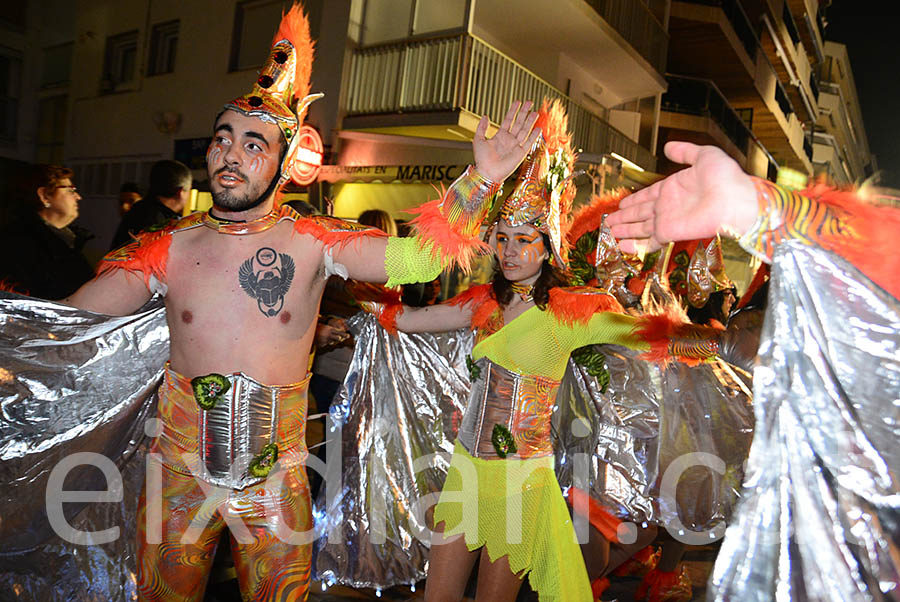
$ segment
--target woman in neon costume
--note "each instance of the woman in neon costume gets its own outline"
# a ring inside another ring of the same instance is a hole
[[[543,135],[520,169],[515,188],[503,206],[488,238],[500,264],[491,283],[474,287],[442,305],[415,309],[397,305],[379,308],[379,319],[387,329],[411,332],[442,331],[470,327],[477,333],[471,360],[472,392],[460,425],[456,446],[441,498],[434,511],[435,535],[432,542],[426,600],[461,600],[473,564],[479,560],[478,600],[515,600],[524,573],[542,600],[594,600],[571,520],[554,472],[551,421],[556,391],[572,350],[593,343],[611,343],[647,349],[665,357],[669,351],[669,340],[652,334],[648,324],[626,315],[613,296],[596,288],[565,288],[566,279],[559,266],[565,266],[567,215],[575,192],[571,180],[574,158],[562,106],[544,104],[537,123]],[[702,357],[714,355],[714,346],[688,346]]]

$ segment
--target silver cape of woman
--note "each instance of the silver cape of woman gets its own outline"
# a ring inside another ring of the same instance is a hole
[[[338,400],[332,407],[336,423],[342,424],[341,451],[344,469],[342,482],[320,497],[317,524],[332,535],[317,542],[316,570],[320,579],[357,587],[379,588],[414,583],[426,577],[429,535],[426,518],[440,491],[470,388],[466,360],[473,344],[470,330],[434,335],[389,335],[371,316],[359,315],[351,320],[357,347]],[[693,368],[673,363],[665,370],[637,358],[638,353],[617,346],[601,346],[611,378],[604,393],[594,378],[571,360],[560,387],[554,417],[558,478],[564,490],[575,484],[627,520],[656,522],[706,543],[724,534],[725,522],[738,496],[742,465],[747,456],[753,423],[750,391],[735,369],[720,360]],[[675,472],[670,497],[660,494],[663,477],[678,458],[698,451],[709,455]]]

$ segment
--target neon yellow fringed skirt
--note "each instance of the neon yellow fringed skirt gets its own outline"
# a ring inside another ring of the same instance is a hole
[[[463,534],[469,551],[485,546],[492,563],[506,554],[513,573],[527,572],[532,589],[538,593],[541,602],[593,602],[591,588],[571,519],[554,472],[553,456],[532,459],[486,460],[474,458],[457,442],[442,493],[434,511],[434,524],[445,523],[445,535]]]

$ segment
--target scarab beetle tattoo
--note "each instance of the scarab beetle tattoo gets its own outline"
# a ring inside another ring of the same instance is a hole
[[[243,290],[251,297],[257,300],[259,310],[267,317],[273,317],[281,311],[284,305],[284,299],[291,285],[296,267],[293,260],[288,254],[280,253],[269,247],[263,247],[258,250],[254,256],[243,262],[239,269],[239,283]]]

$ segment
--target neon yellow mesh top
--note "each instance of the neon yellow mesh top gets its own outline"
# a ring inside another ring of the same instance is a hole
[[[606,311],[594,314],[587,323],[564,324],[548,310],[544,311],[533,306],[495,332],[476,344],[472,352],[472,359],[476,360],[484,356],[503,367],[520,374],[538,375],[558,380],[562,378],[571,352],[580,347],[595,343],[611,343],[639,349],[649,349],[648,345],[631,333],[636,321],[632,316]]]

